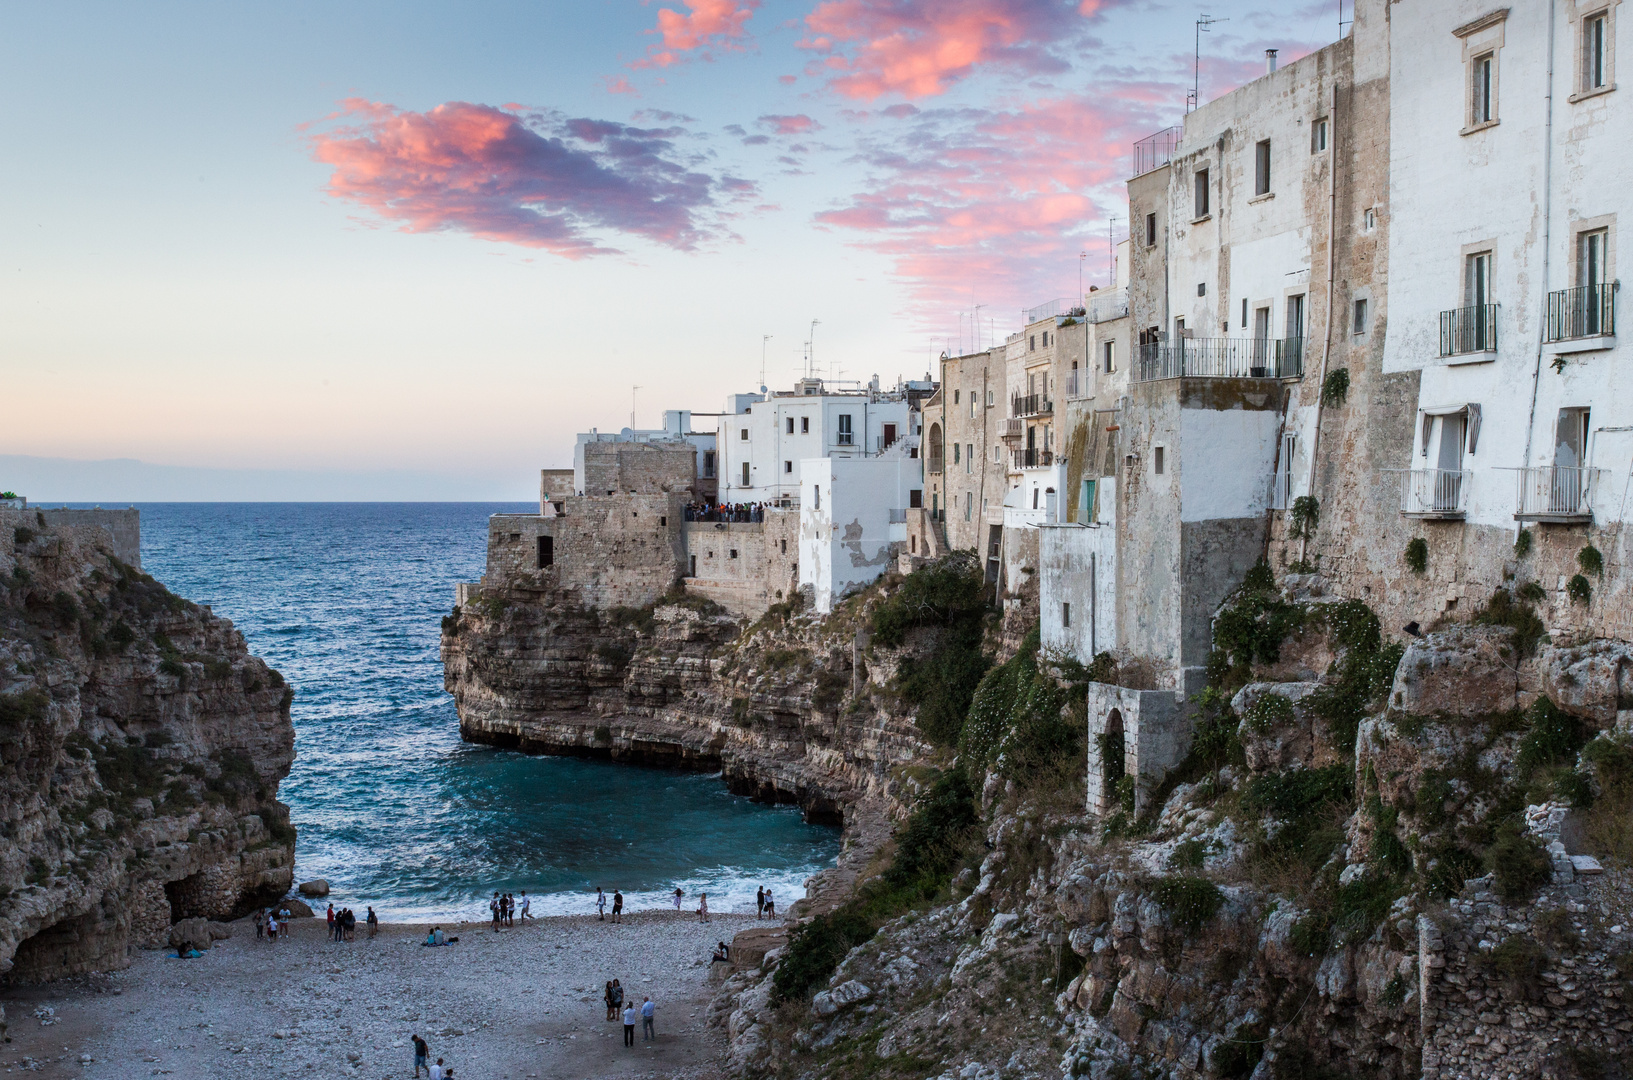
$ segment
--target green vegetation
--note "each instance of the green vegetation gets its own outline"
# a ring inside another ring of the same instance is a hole
[[[1347,752],[1352,752],[1360,721],[1387,695],[1404,650],[1401,644],[1384,642],[1377,616],[1362,601],[1350,600],[1325,607],[1324,616],[1337,644],[1344,651],[1326,674],[1324,685],[1306,699],[1308,709],[1331,725],[1334,741]]]
[[[41,688],[33,688],[22,692],[0,695],[0,731],[9,731],[44,722],[50,705],[50,697]]]
[[[1517,590],[1521,603],[1516,603],[1509,590],[1501,587],[1496,589],[1487,605],[1475,614],[1472,621],[1478,625],[1506,626],[1514,630],[1514,642],[1520,656],[1525,657],[1533,655],[1537,645],[1546,635],[1546,628],[1531,606],[1544,596],[1543,590],[1534,582],[1528,582]]]
[[[1263,734],[1268,732],[1278,725],[1291,721],[1295,714],[1293,703],[1283,695],[1275,693],[1266,693],[1259,696],[1244,712],[1243,719],[1251,731]]]
[[[1530,529],[1521,527],[1518,531],[1513,548],[1517,558],[1524,558],[1530,554],[1533,546],[1533,535]]]
[[[1415,573],[1420,575],[1426,573],[1428,562],[1428,548],[1426,539],[1419,537],[1415,537],[1408,541],[1405,551],[1405,560],[1409,568]]]
[[[1603,560],[1602,553],[1590,543],[1580,549],[1577,555],[1577,562],[1583,573],[1590,574],[1602,578],[1603,574]]]
[[[886,921],[929,902],[946,889],[954,870],[971,855],[980,835],[973,788],[962,770],[945,772],[922,797],[895,840],[895,855],[885,872],[863,884],[846,902],[795,931],[773,977],[773,996],[778,1002],[801,999],[827,980],[849,950],[869,940]]]
[[[1224,901],[1224,896],[1214,883],[1204,878],[1187,875],[1160,879],[1152,886],[1152,895],[1169,919],[1188,935],[1193,935],[1215,916]]]
[[[1347,368],[1337,368],[1330,371],[1323,381],[1321,392],[1321,401],[1324,406],[1337,407],[1345,404],[1350,383],[1350,375]]]
[[[1573,603],[1587,605],[1591,600],[1592,593],[1591,584],[1583,574],[1579,573],[1572,576],[1567,583],[1567,594]]]
[[[1499,827],[1496,840],[1487,852],[1484,865],[1493,873],[1499,894],[1507,901],[1526,901],[1551,878],[1551,863],[1546,852],[1537,841],[1514,824],[1506,824]]]
[[[903,659],[898,687],[904,699],[917,707],[916,722],[921,731],[935,744],[948,747],[958,743],[975,694],[992,662],[981,650],[983,624],[989,611],[980,565],[970,553],[958,551],[907,576],[899,587],[872,611],[873,643],[890,648],[904,644],[911,629],[936,628],[936,642],[928,657]]]
[[[1285,602],[1276,590],[1273,574],[1267,562],[1262,559],[1246,575],[1242,584],[1231,596],[1214,623],[1214,651],[1209,661],[1209,683],[1223,693],[1230,692],[1247,682],[1253,663],[1271,664],[1279,660],[1281,643],[1290,635],[1303,627],[1307,616],[1303,607]]]
[[[1320,518],[1319,502],[1316,497],[1307,495],[1295,498],[1289,517],[1289,525],[1287,535],[1291,538],[1312,538]]]

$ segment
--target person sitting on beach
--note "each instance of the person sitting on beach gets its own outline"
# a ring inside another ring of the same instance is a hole
[[[711,963],[716,962],[730,963],[729,948],[725,942],[721,941],[717,945],[716,949],[711,959]]]

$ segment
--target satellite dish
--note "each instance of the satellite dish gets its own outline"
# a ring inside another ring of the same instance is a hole
[[[761,385],[758,391],[762,394],[765,394],[769,391],[765,385]]]

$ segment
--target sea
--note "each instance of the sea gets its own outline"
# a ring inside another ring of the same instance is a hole
[[[514,752],[461,742],[452,697],[443,690],[439,650],[440,618],[451,610],[455,583],[481,578],[489,514],[528,512],[530,503],[290,504],[140,504],[143,568],[177,593],[233,621],[254,652],[283,673],[295,691],[296,760],[280,791],[297,829],[296,881],[325,878],[336,907],[373,905],[383,918],[415,922],[485,917],[492,892],[528,893],[538,914],[590,913],[597,887],[622,890],[631,909],[667,907],[677,886],[689,912],[706,891],[711,911],[753,911],[756,886],[768,886],[784,905],[803,895],[803,880],[835,860],[840,846],[836,828],[805,823],[796,807],[763,805],[727,792],[719,776]]]

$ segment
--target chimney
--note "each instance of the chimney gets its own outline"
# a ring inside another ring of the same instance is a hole
[[[1277,49],[1267,49],[1265,52],[1267,74],[1274,73],[1277,69]]]

